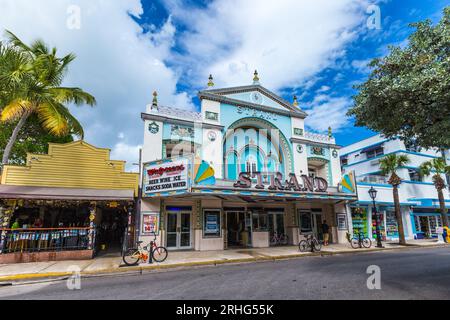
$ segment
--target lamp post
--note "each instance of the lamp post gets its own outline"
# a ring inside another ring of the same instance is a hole
[[[373,202],[373,208],[375,216],[376,222],[376,227],[377,247],[379,248],[383,248],[381,241],[381,237],[379,221],[379,215],[377,211],[376,206],[375,199],[377,194],[377,190],[372,186],[369,190],[368,192]]]

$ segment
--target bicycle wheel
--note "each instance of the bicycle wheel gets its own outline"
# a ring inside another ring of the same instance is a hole
[[[133,266],[138,264],[141,255],[139,249],[133,248],[129,248],[131,249],[126,250],[123,256],[123,262],[128,266]]]
[[[315,251],[321,251],[322,245],[322,243],[316,239],[314,239],[313,241]]]
[[[168,252],[166,248],[164,247],[158,247],[153,250],[153,260],[157,262],[161,262],[165,261],[168,255]]]
[[[363,239],[362,243],[363,247],[368,248],[370,248],[372,244],[371,240],[368,238],[364,238],[366,239]]]
[[[356,249],[360,247],[359,244],[359,240],[354,238],[351,240],[351,244],[352,248]]]
[[[299,243],[299,251],[301,252],[305,252],[309,251],[309,248],[308,244],[306,240],[301,240]]]

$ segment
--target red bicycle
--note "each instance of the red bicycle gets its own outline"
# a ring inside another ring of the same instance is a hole
[[[161,246],[158,246],[156,240],[156,235],[154,232],[154,239],[146,246],[142,247],[141,245],[144,241],[137,241],[137,248],[131,248],[125,251],[123,256],[123,260],[126,265],[131,266],[137,265],[141,261],[145,262],[149,259],[150,255],[153,260],[157,262],[162,262],[166,260],[168,255],[168,252],[166,248]]]

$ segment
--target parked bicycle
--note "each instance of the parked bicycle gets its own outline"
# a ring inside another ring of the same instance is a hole
[[[279,234],[275,232],[271,238],[270,243],[272,245],[287,245],[288,243],[288,236],[284,234],[283,233]]]
[[[299,247],[300,252],[308,252],[308,251],[312,252],[316,251],[320,251],[322,247],[322,243],[316,238],[311,234],[309,235],[307,235],[305,240],[301,240],[298,245]]]
[[[156,240],[156,234],[154,234],[154,239],[146,246],[142,247],[141,245],[144,241],[137,241],[137,248],[131,248],[125,251],[123,256],[123,260],[126,265],[131,266],[137,265],[141,261],[145,262],[150,258],[156,262],[162,262],[166,260],[168,255],[168,252],[166,248],[161,246],[158,246]]]
[[[353,249],[361,248],[370,248],[372,244],[372,241],[367,237],[365,237],[363,233],[358,233],[352,237],[349,241]]]

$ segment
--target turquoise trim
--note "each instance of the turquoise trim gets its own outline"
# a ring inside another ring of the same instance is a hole
[[[382,158],[388,155],[392,154],[403,153],[412,154],[425,157],[434,158],[438,158],[440,157],[419,153],[403,150],[398,150],[396,151],[395,151],[388,153],[375,157],[368,159],[363,160],[350,164],[344,165],[343,168],[347,168],[355,165],[369,161],[371,161]]]
[[[359,205],[368,206],[373,205],[373,202],[371,201],[357,201],[356,203]],[[393,206],[396,205],[392,202],[387,202],[375,201],[376,205],[384,205]],[[400,203],[400,206],[418,206],[414,203],[410,203],[406,202],[408,203]],[[354,204],[350,205],[353,207],[356,205]]]
[[[420,201],[424,200],[439,201],[439,199],[435,198],[410,198],[407,200],[412,201]],[[450,202],[450,199],[444,199],[444,202]]]
[[[383,184],[371,183],[361,182],[357,182],[357,185],[366,186],[372,186],[377,187],[375,186],[381,187],[385,187],[392,188],[392,185],[388,184]],[[401,186],[397,187],[400,188],[400,187]]]
[[[416,181],[402,180],[402,183],[413,184],[429,185],[435,186],[434,185],[433,183],[423,182]]]
[[[367,148],[368,148],[385,143],[385,142],[392,141],[388,139],[385,140],[383,140],[383,141],[372,144],[359,149],[354,150],[350,152],[343,154],[340,156],[341,158],[353,153],[355,153]]]

